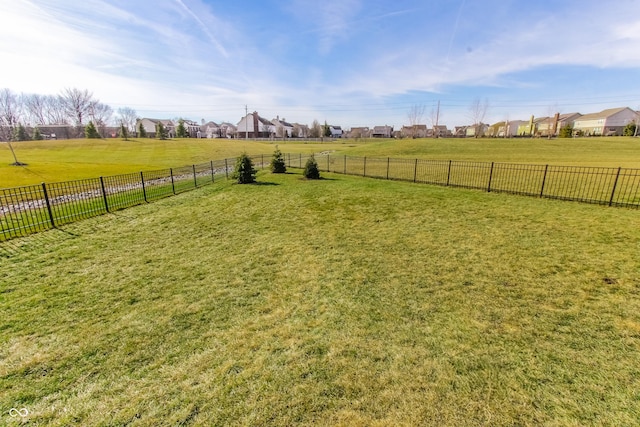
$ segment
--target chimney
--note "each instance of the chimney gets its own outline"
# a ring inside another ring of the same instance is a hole
[[[259,129],[258,118],[259,116],[257,112],[255,110],[253,113],[253,126],[254,138],[257,138],[259,135]]]

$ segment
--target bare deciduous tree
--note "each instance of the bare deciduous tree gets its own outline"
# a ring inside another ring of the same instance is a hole
[[[47,124],[68,124],[68,118],[65,110],[64,103],[61,96],[46,96],[46,106]]]
[[[135,126],[138,118],[137,113],[134,109],[127,107],[123,107],[118,109],[117,120],[126,127],[127,130],[131,133],[135,132]]]
[[[322,127],[317,120],[314,120],[310,129],[309,136],[312,138],[320,138],[322,134]]]
[[[23,106],[24,112],[28,123],[35,125],[44,125],[47,123],[46,118],[46,96],[35,94],[23,94],[21,97],[21,102]]]
[[[11,152],[14,159],[13,165],[19,166],[24,164],[18,161],[15,151],[11,142],[14,132],[14,128],[19,122],[19,106],[17,97],[12,91],[7,88],[0,90],[0,139],[5,140]]]
[[[411,135],[414,140],[417,136],[417,132],[418,126],[423,121],[425,109],[425,105],[413,105],[410,109],[407,115],[411,129],[412,135]]]
[[[83,124],[83,120],[89,114],[89,110],[93,102],[96,102],[93,98],[93,94],[87,90],[80,90],[76,88],[66,88],[60,96],[66,113],[73,120],[75,125],[81,127]]]
[[[112,108],[110,106],[101,103],[94,99],[90,104],[88,110],[88,114],[91,120],[99,131],[103,137],[106,130],[106,127],[111,119],[113,112]]]
[[[480,98],[475,98],[472,102],[469,107],[469,111],[470,117],[473,123],[474,129],[474,137],[478,138],[484,121],[489,108],[489,104],[488,99],[480,100]]]

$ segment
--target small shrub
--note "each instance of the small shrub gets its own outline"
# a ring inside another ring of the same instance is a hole
[[[89,139],[97,139],[101,138],[101,137],[92,121],[91,120],[85,128],[85,137]]]
[[[231,177],[236,180],[240,184],[254,183],[257,172],[254,168],[251,160],[249,156],[245,153],[237,158],[234,171]]]
[[[568,125],[564,126],[560,129],[559,136],[561,138],[571,138],[573,135],[573,128],[570,126],[572,125]]]
[[[272,173],[286,173],[286,165],[282,153],[276,145],[276,149],[274,153],[270,164],[270,168]]]
[[[313,155],[311,155],[311,157],[307,160],[303,173],[304,177],[308,179],[320,179],[320,173],[318,167],[318,165]]]
[[[17,128],[15,128],[13,135],[13,140],[16,141],[25,141],[29,140],[29,137],[27,133],[26,129],[22,124],[18,124]]]
[[[44,138],[38,128],[39,127],[35,127],[33,131],[33,134],[32,139],[37,141],[39,140],[43,140]]]

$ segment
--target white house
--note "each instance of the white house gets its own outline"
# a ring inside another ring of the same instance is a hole
[[[164,127],[169,137],[173,137],[175,132],[175,128],[174,124],[171,120],[161,119],[156,119],[144,118],[136,121],[136,130],[138,130],[140,125],[143,126],[148,136],[152,138],[155,137],[156,131],[156,125],[160,122]]]
[[[219,125],[212,121],[202,124],[199,128],[199,134],[198,134],[200,138],[209,138],[207,139],[217,138],[221,137],[221,130]]]
[[[342,138],[343,134],[343,130],[342,130],[341,126],[338,126],[330,125],[329,128],[331,135],[332,138]]]
[[[287,122],[284,117],[281,121],[278,115],[276,118],[270,122],[275,126],[275,135],[278,137],[287,137],[289,138],[293,135],[294,125]]]
[[[237,125],[237,134],[238,138],[269,138],[276,133],[275,125],[268,120],[260,117],[258,113],[254,111],[241,119]]]
[[[573,132],[579,132],[585,135],[592,136],[601,136],[622,135],[625,126],[639,117],[638,113],[627,107],[616,108],[604,110],[598,113],[586,114],[574,120]]]

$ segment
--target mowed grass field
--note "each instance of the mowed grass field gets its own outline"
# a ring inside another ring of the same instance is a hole
[[[0,143],[0,188],[37,184],[44,182],[55,182],[97,177],[183,166],[236,157],[243,152],[253,155],[263,154],[271,156],[277,143],[238,140],[216,139],[187,139],[159,140],[150,139],[133,139],[126,141],[119,139],[39,141],[16,142],[12,143],[19,161],[28,165],[22,167],[10,166],[15,161],[6,143]],[[329,144],[298,143],[286,145],[288,151],[298,153],[312,153],[317,150],[333,150],[345,144]]]
[[[276,143],[217,139],[213,140],[179,139],[163,141],[147,139],[124,141],[117,139],[102,140],[33,141],[12,143],[19,161],[28,165],[21,167],[9,166],[14,160],[6,143],[0,143],[0,188],[7,188],[16,186],[90,178],[182,166],[235,157],[244,152],[253,155],[273,153]],[[329,152],[338,155],[472,161],[527,163],[560,165],[640,168],[640,138],[622,137],[606,138],[556,139],[466,139],[342,140],[331,143],[277,142],[284,153],[298,153]]]
[[[637,425],[640,415],[640,238],[638,211],[328,174],[318,182],[302,180],[298,172],[284,175],[258,174],[259,185],[234,185],[225,181],[167,199],[0,244],[0,423],[61,426],[121,425],[144,426],[169,425],[284,425],[405,426],[424,425]],[[30,414],[23,420],[9,417],[10,408],[26,408]]]

